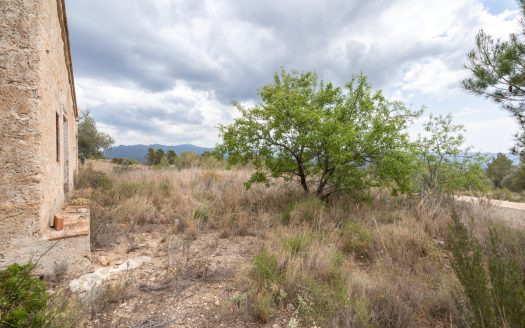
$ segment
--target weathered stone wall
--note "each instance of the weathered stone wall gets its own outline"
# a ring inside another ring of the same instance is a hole
[[[69,192],[73,190],[74,178],[78,165],[76,108],[71,70],[65,18],[62,12],[64,0],[0,0],[0,7],[0,267],[7,263],[37,257],[45,248],[44,235],[52,223],[54,215],[62,208]],[[24,252],[21,245],[33,245]],[[84,253],[90,242],[79,249]],[[69,240],[67,244],[78,243]]]
[[[37,51],[39,39],[36,33],[39,5],[38,1],[11,0],[1,0],[0,5],[0,193],[0,251],[5,248],[10,239],[33,235],[39,232],[40,226],[39,218],[42,195],[40,184],[43,179],[40,154],[40,145],[42,137],[40,114],[41,96],[38,89],[40,80],[39,71],[40,57]]]
[[[63,202],[66,198],[64,184],[68,183],[68,189],[72,191],[74,176],[77,165],[76,119],[68,74],[68,69],[61,26],[60,26],[57,0],[40,0],[39,16],[37,28],[40,39],[37,49],[40,58],[39,73],[40,78],[38,88],[41,99],[39,112],[40,112],[42,142],[39,153],[43,175],[40,186],[43,197],[42,205],[40,209],[41,221],[41,231],[47,228],[52,222],[54,214],[63,206]],[[57,161],[57,129],[59,150]],[[67,174],[69,182],[64,178]],[[56,124],[58,114],[58,129]],[[69,169],[66,175],[65,168]],[[67,124],[67,130],[63,127]]]

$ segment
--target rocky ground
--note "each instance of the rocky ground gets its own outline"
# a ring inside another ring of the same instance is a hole
[[[119,243],[110,249],[93,252],[94,269],[119,265],[128,259],[146,255],[152,259],[135,269],[111,275],[106,284],[116,284],[116,292],[120,294],[112,304],[95,310],[85,327],[250,327],[250,323],[244,321],[233,300],[242,293],[238,280],[239,275],[246,267],[250,257],[254,252],[257,241],[255,237],[232,237],[222,240],[217,233],[202,234],[196,240],[184,240],[182,236],[177,235],[168,237],[162,233],[151,233],[136,234],[133,241]],[[107,302],[103,299],[98,302]]]
[[[191,240],[181,235],[170,235],[160,232],[144,232],[134,235],[133,240],[122,240],[110,249],[96,250],[91,254],[95,272],[118,267],[130,259],[147,257],[151,259],[137,268],[111,274],[105,282],[89,292],[79,293],[84,300],[93,303],[92,309],[85,327],[246,327],[262,326],[236,305],[243,296],[242,272],[248,268],[250,260],[257,248],[257,236],[233,236],[221,239],[219,232],[211,232],[199,235],[196,239]],[[281,315],[282,319],[274,321],[269,327],[286,327],[294,309],[288,308],[289,312]]]

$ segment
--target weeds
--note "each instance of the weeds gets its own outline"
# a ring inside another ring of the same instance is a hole
[[[489,232],[489,243],[485,252],[479,242],[461,221],[458,215],[454,213],[449,235],[450,246],[454,257],[452,263],[455,271],[469,301],[470,311],[470,319],[474,327],[521,327],[525,325],[525,278],[520,265],[523,261],[523,255],[514,254],[508,242],[503,242],[501,235],[509,237],[519,235],[523,236],[523,232],[519,232],[510,228],[492,227]]]
[[[66,298],[63,294],[56,294],[50,297],[47,291],[47,287],[45,283],[34,277],[31,274],[35,266],[32,262],[23,265],[13,264],[5,269],[0,271],[0,327],[26,328],[40,328],[77,327],[82,317],[82,311],[75,299]]]
[[[31,275],[34,265],[30,263],[23,265],[13,264],[6,269],[0,272],[0,324],[4,327],[43,327],[45,323],[49,321],[49,314],[44,311],[47,305],[48,300],[47,287],[44,283]]]
[[[465,208],[470,214],[483,215],[471,232],[457,217],[449,228],[452,201],[448,198],[430,197],[422,199],[398,198],[378,193],[369,204],[358,203],[353,199],[341,195],[325,202],[313,197],[304,197],[300,190],[285,182],[273,184],[267,189],[257,185],[247,190],[242,184],[252,172],[248,170],[208,170],[161,168],[154,170],[138,166],[129,171],[115,172],[109,167],[102,167],[110,183],[98,183],[104,175],[87,166],[83,188],[76,197],[90,198],[93,248],[106,247],[125,237],[129,253],[137,249],[132,236],[138,231],[155,227],[177,240],[182,251],[168,268],[187,281],[216,279],[217,272],[205,258],[191,258],[190,245],[204,234],[215,233],[214,239],[253,236],[260,242],[259,251],[253,256],[243,292],[233,296],[230,301],[241,316],[262,322],[281,321],[283,313],[294,313],[295,323],[291,326],[354,327],[404,327],[523,326],[525,294],[523,288],[525,261],[522,251],[525,246],[525,235],[520,231],[501,225],[487,225],[489,215],[483,210]],[[105,302],[109,311],[118,300]],[[112,300],[116,293],[108,292],[107,300]],[[449,249],[453,255],[453,261],[449,259]]]
[[[344,225],[341,231],[341,248],[343,252],[355,254],[356,257],[363,260],[370,260],[373,255],[373,251],[374,243],[375,239],[373,233],[369,229],[351,221],[347,221]]]

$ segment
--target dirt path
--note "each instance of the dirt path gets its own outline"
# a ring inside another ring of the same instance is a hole
[[[234,236],[224,239],[219,238],[219,233],[212,232],[200,235],[196,240],[186,240],[180,235],[170,236],[166,234],[153,232],[136,235],[133,245],[138,249],[129,252],[130,245],[120,244],[109,250],[94,251],[93,258],[111,266],[137,256],[149,256],[153,260],[130,272],[113,276],[109,281],[122,286],[106,296],[99,296],[87,327],[250,327],[256,324],[244,321],[249,319],[236,308],[232,299],[241,294],[243,287],[239,280],[249,264],[249,260],[256,249],[257,238],[250,236]]]
[[[498,222],[505,222],[512,227],[517,228],[525,229],[525,203],[519,203],[506,201],[492,200],[488,200],[484,198],[480,198],[467,196],[455,196],[456,200],[469,204],[474,209],[475,216],[478,220],[484,218]]]
[[[497,200],[482,198],[467,196],[455,196],[455,199],[459,201],[475,203],[489,204],[498,207],[513,209],[523,211],[525,211],[525,203],[511,202],[509,201]]]

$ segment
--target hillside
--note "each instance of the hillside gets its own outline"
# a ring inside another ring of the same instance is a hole
[[[134,159],[143,162],[147,152],[147,148],[161,149],[165,151],[172,150],[179,154],[185,152],[193,152],[198,154],[202,154],[203,152],[213,150],[213,148],[202,147],[189,144],[184,144],[172,146],[169,146],[157,144],[150,145],[119,145],[112,148],[104,152],[104,156],[108,158],[113,158],[117,157],[121,158]]]

